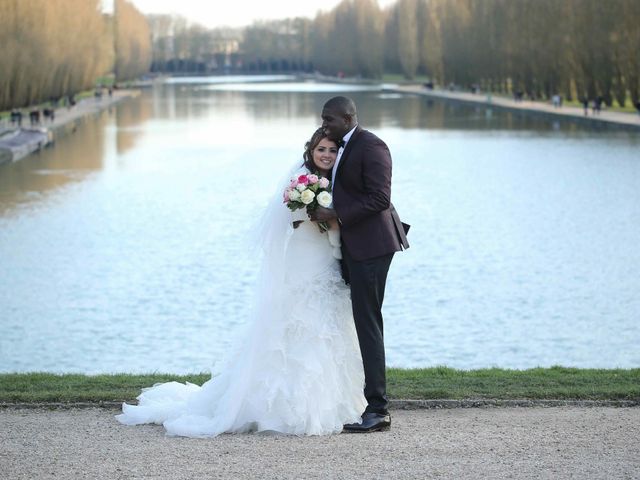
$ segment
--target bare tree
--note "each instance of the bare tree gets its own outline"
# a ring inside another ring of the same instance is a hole
[[[128,0],[115,0],[115,48],[116,52],[115,75],[118,80],[128,79],[137,77],[149,71],[152,59],[151,40],[151,31],[147,20]]]

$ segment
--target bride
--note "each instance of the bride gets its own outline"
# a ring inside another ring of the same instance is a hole
[[[366,403],[363,395],[364,373],[353,320],[348,287],[344,285],[336,258],[340,258],[339,230],[334,223],[326,234],[301,209],[291,213],[282,200],[282,193],[292,177],[312,173],[329,178],[337,155],[337,145],[319,128],[305,146],[304,163],[290,174],[268,206],[259,229],[260,243],[264,256],[247,333],[224,364],[222,372],[200,386],[189,383],[168,382],[144,389],[138,399],[138,405],[123,404],[123,413],[115,417],[123,424],[132,425],[147,423],[164,424],[167,434],[192,437],[210,437],[226,432],[230,433],[267,431],[298,435],[321,435],[341,432],[344,424],[359,422]]]

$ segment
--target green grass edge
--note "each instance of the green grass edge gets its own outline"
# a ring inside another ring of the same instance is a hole
[[[472,399],[523,400],[615,400],[640,401],[640,369],[584,369],[559,366],[521,370],[494,368],[471,370],[461,370],[440,366],[420,369],[405,369],[391,368],[387,370],[388,398],[420,400],[443,399],[459,400]],[[175,381],[183,383],[188,382],[200,385],[211,377],[206,373],[183,375],[174,375],[165,373],[92,375],[33,372],[0,374],[0,403],[20,403],[133,402],[143,389],[162,382]]]

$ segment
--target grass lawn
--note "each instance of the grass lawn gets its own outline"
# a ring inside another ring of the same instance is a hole
[[[640,369],[609,369],[605,370],[556,367],[524,370],[487,369],[466,371],[442,367],[424,369],[388,369],[388,392],[391,399],[533,399],[592,400],[640,400]],[[29,373],[25,374],[0,374],[0,403],[133,401],[143,388],[161,382],[174,381],[201,384],[210,378],[208,374],[179,375],[161,374],[134,375],[130,374],[100,375]]]

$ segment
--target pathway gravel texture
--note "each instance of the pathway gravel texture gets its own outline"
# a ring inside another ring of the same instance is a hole
[[[137,479],[193,479],[218,478],[241,479],[508,479],[640,479],[640,408],[601,408],[554,407],[550,408],[492,408],[392,411],[392,430],[371,434],[342,434],[325,437],[298,437],[254,434],[224,435],[210,439],[167,437],[162,426],[150,425],[130,427],[117,424],[113,409],[0,409],[0,479],[76,478]]]

